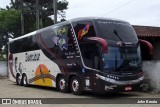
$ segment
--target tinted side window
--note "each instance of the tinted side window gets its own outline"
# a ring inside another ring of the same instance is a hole
[[[10,52],[13,53],[17,53],[22,52],[20,50],[22,47],[22,42],[19,40],[17,40],[15,41],[10,44]]]
[[[34,37],[33,39],[34,36],[29,36],[31,37],[23,38],[22,40],[22,44],[23,42],[21,50],[19,51],[23,52],[27,51],[31,51],[39,49],[36,42],[32,40],[34,40]]]
[[[72,50],[74,46],[73,43],[74,45],[73,37],[71,31],[71,26],[68,24],[64,24],[66,25],[53,26],[46,29],[40,31],[36,37],[42,42],[40,42],[38,43],[41,48],[41,49],[46,50],[47,48],[53,50],[53,51],[55,54],[59,54],[60,55],[59,53],[61,52],[59,51],[63,51],[62,53],[68,50],[68,48],[72,47]]]
[[[17,50],[15,42],[11,42],[13,43],[10,43],[10,52],[12,53],[16,53]]]
[[[31,37],[28,37],[17,40],[10,44],[10,52],[13,53],[17,53],[29,51],[38,50],[39,48],[35,40],[34,41],[34,36],[29,36]]]
[[[82,41],[84,37],[95,37],[96,35],[95,30],[91,21],[80,21],[75,23],[74,24],[74,29],[77,37],[79,41]]]
[[[39,46],[40,44],[42,49],[45,48],[54,48],[56,44],[55,42],[58,38],[57,37],[57,28],[48,28],[50,29],[46,29],[42,31],[41,31],[37,34],[37,38],[38,38],[40,42],[39,41]]]

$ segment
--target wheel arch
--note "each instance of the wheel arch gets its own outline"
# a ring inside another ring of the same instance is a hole
[[[20,75],[19,71],[17,74],[16,72],[16,77],[17,79],[18,75]]]
[[[26,75],[28,74],[24,73],[23,72],[22,77],[25,75],[28,76]]]

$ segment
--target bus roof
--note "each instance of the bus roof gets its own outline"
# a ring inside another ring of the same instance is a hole
[[[34,35],[38,32],[40,32],[51,27],[55,27],[61,25],[68,24],[69,22],[69,20],[63,22],[57,24],[46,27],[32,32],[19,37],[13,39],[9,39],[9,42],[13,42],[13,41],[21,39],[27,37]],[[114,21],[127,22],[122,20],[110,18],[100,17],[78,17],[80,18],[76,18],[70,19],[71,22],[74,22],[86,20],[91,20],[92,21],[98,19],[103,20],[107,20]]]
[[[86,20],[93,20],[97,19],[104,20],[117,21],[126,22],[126,21],[118,19],[111,18],[101,17],[78,17],[80,18],[75,18],[71,19],[71,22],[74,22]]]

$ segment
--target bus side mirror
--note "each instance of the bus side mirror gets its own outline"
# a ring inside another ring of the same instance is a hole
[[[142,59],[145,60],[151,60],[153,56],[153,47],[151,43],[145,40],[139,39],[139,42],[141,47]]]
[[[83,41],[88,41],[97,42],[101,44],[102,48],[104,53],[108,53],[108,44],[106,40],[102,38],[98,37],[85,37],[84,36]]]

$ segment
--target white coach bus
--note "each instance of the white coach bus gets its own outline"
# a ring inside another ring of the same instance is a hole
[[[151,45],[148,42],[144,41],[143,42],[139,41],[135,32],[132,26],[127,22],[119,20],[108,19],[104,18],[95,18],[78,18],[67,21],[44,28],[25,35],[11,40],[9,41],[8,58],[8,62],[9,76],[10,80],[15,81],[18,85],[22,85],[26,86],[30,84],[52,87],[56,87],[62,92],[68,92],[70,89],[73,94],[79,94],[83,91],[88,91],[100,93],[113,92],[136,91],[140,89],[143,83],[143,79],[144,77],[141,65],[141,58],[140,43],[143,43],[147,45]]]

